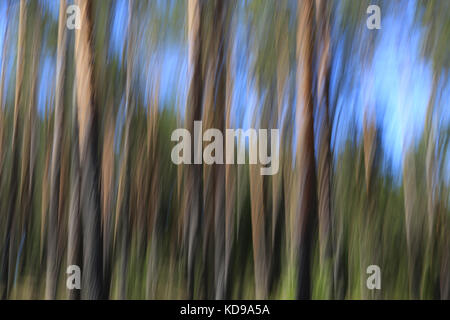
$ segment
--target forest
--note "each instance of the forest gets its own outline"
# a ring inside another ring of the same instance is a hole
[[[450,0],[2,0],[0,4],[0,299],[450,299]],[[232,139],[236,161],[225,160],[225,131],[230,130],[268,130],[265,158],[276,155],[271,174],[263,175],[266,163],[248,160],[264,157],[245,136]],[[194,129],[201,120],[203,133],[213,128],[222,133],[222,162],[195,161],[195,144],[201,153],[213,139],[195,140]],[[172,138],[177,129],[185,130],[193,148],[183,163],[174,161],[172,154],[178,140]],[[382,287],[372,290],[367,284],[369,266],[379,266]],[[66,286],[72,266],[80,266],[81,289]],[[380,28],[368,28],[368,19],[379,12]],[[76,28],[69,27],[74,14],[80,20]],[[369,14],[368,6],[381,8]]]

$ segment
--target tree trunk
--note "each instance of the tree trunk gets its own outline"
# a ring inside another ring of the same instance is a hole
[[[76,84],[74,84],[72,124],[71,168],[70,175],[71,187],[68,222],[68,232],[67,265],[76,265],[81,267],[82,263],[82,232],[81,223],[80,200],[80,187],[81,183],[79,150],[78,131],[76,100]],[[81,291],[74,289],[69,291],[69,298],[73,300],[77,300],[81,298]]]
[[[102,251],[100,199],[99,167],[98,152],[98,112],[94,103],[93,72],[93,57],[91,44],[93,35],[92,16],[92,1],[77,0],[75,4],[79,6],[81,14],[81,29],[75,31],[75,52],[78,113],[79,144],[81,175],[80,207],[82,216],[83,240],[83,252],[82,285],[83,299],[98,299],[102,297]]]
[[[404,194],[405,216],[406,238],[408,254],[408,275],[410,296],[414,299],[420,299],[421,269],[420,257],[421,253],[421,244],[422,224],[421,217],[415,215],[417,209],[416,180],[416,169],[414,155],[413,151],[405,149],[403,159],[403,190]]]
[[[125,109],[125,114],[124,143],[121,151],[120,164],[120,172],[117,208],[118,229],[120,241],[120,273],[126,276],[128,267],[130,231],[130,179],[130,128],[134,109],[131,100],[131,85],[133,69],[132,70],[133,58],[133,38],[132,21],[133,1],[129,0],[128,7],[129,16],[128,17],[128,30],[127,51],[126,76]],[[127,283],[127,277],[124,276],[119,279],[119,299],[126,299]]]
[[[66,56],[66,0],[60,0],[58,34],[57,55],[55,101],[54,118],[54,125],[50,180],[50,206],[49,211],[47,249],[48,247],[47,260],[46,293],[46,299],[55,299],[57,286],[58,274],[58,256],[57,252],[58,236],[58,220],[60,179],[61,145],[63,125],[63,111],[65,66]]]
[[[103,268],[105,297],[109,297],[111,284],[112,270],[113,236],[113,218],[114,184],[114,168],[115,164],[114,145],[114,134],[115,132],[113,116],[111,111],[107,111],[108,113],[105,127],[102,155],[102,220],[103,242]],[[112,103],[106,103],[111,110],[113,108]]]
[[[227,70],[226,66],[227,42],[226,38],[228,13],[226,2],[222,1],[216,1],[212,3],[212,14],[209,23],[215,26],[216,30],[215,34],[210,33],[204,35],[210,40],[205,42],[209,44],[205,50],[205,56],[207,73],[204,85],[205,95],[204,99],[203,120],[204,131],[211,128],[215,128],[223,132],[225,128],[226,84]],[[222,300],[225,296],[225,209],[225,169],[223,164],[203,164],[203,170],[205,187],[204,188],[204,215],[205,219],[204,230],[204,257],[205,261],[214,260],[214,265],[213,271],[214,275],[214,297]],[[209,257],[210,250],[214,252],[214,258]]]
[[[194,129],[194,121],[201,120],[202,110],[203,85],[202,66],[202,22],[204,6],[204,2],[200,0],[189,0],[188,5],[188,27],[189,49],[189,71],[191,75],[191,80],[188,95],[188,101],[186,109],[186,121],[185,126],[193,135]],[[196,250],[199,238],[197,235],[202,211],[202,164],[193,164],[184,167],[185,183],[184,197],[182,210],[184,217],[184,238],[187,243],[187,273],[189,298],[193,299],[194,293],[194,269]],[[194,135],[192,136],[192,146],[196,143]],[[193,160],[196,154],[192,154]]]
[[[323,0],[316,0],[316,27],[318,31],[317,44],[318,71],[317,80],[317,95],[319,126],[318,174],[318,209],[319,231],[320,261],[321,268],[325,268],[328,272],[328,263],[332,257],[331,233],[332,229],[331,206],[331,177],[332,171],[331,148],[331,134],[329,114],[329,100],[328,96],[329,86],[330,60],[330,27],[329,23],[330,15],[330,9],[327,2]],[[331,289],[333,293],[333,278],[330,273]]]
[[[294,261],[298,261],[297,296],[300,300],[311,298],[311,258],[314,232],[317,216],[317,209],[316,180],[314,150],[314,109],[312,91],[313,72],[312,68],[313,56],[313,0],[304,0],[299,2],[297,40],[297,97],[296,118],[298,134],[296,156],[296,178],[297,188],[295,189],[299,196],[295,217],[294,226],[299,229],[294,231]]]
[[[6,299],[9,293],[10,285],[9,263],[13,221],[15,215],[18,187],[18,168],[20,148],[19,143],[19,134],[20,130],[19,115],[19,109],[23,100],[23,82],[24,64],[25,42],[26,10],[26,4],[25,0],[20,0],[19,17],[19,23],[17,49],[16,74],[16,87],[14,103],[14,115],[12,141],[12,164],[9,189],[10,194],[9,198],[7,215],[6,228],[2,258],[1,282],[3,287],[2,299]]]

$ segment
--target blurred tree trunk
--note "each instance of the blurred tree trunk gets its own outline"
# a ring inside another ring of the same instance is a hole
[[[277,87],[276,96],[276,103],[277,111],[273,113],[273,127],[276,129],[280,128],[280,137],[285,137],[285,123],[282,118],[283,114],[283,106],[287,90],[290,66],[289,59],[288,21],[282,20],[280,17],[277,21],[277,40],[276,38],[279,52],[277,60],[276,77],[276,83]],[[279,152],[279,170],[277,174],[272,176],[272,247],[275,247],[276,236],[278,227],[280,222],[280,212],[282,211],[283,197],[283,178],[284,156],[283,152]],[[283,1],[283,10],[286,10],[286,3]]]
[[[83,239],[83,269],[82,286],[85,299],[98,299],[102,297],[102,246],[101,227],[99,166],[98,153],[98,111],[94,102],[93,73],[93,57],[91,44],[93,35],[92,28],[92,22],[93,14],[91,1],[77,0],[76,3],[79,7],[81,12],[81,29],[75,31],[75,48],[76,76],[79,140],[81,176],[80,201],[82,217]]]
[[[192,136],[192,146],[196,143],[194,135],[194,121],[200,121],[202,117],[203,79],[202,70],[202,26],[203,14],[205,3],[201,0],[188,0],[188,30],[189,52],[189,71],[191,78],[188,95],[185,120],[186,118],[185,128],[191,132]],[[199,238],[198,233],[200,218],[202,214],[202,164],[195,164],[193,160],[191,165],[184,166],[184,189],[182,208],[182,213],[184,217],[184,243],[187,244],[187,277],[189,298],[194,298],[194,274],[195,260]],[[193,151],[192,160],[196,156]],[[199,136],[200,144],[202,138]]]
[[[23,79],[24,67],[26,12],[26,4],[25,0],[21,0],[19,10],[19,20],[17,50],[15,95],[14,104],[14,111],[13,130],[11,146],[12,150],[12,165],[10,178],[8,206],[5,237],[3,242],[4,246],[2,258],[1,282],[3,286],[2,299],[6,299],[9,295],[10,283],[9,279],[10,275],[9,271],[11,238],[13,237],[12,232],[13,232],[12,227],[14,218],[16,211],[16,207],[18,187],[18,169],[20,148],[19,141],[20,124],[19,117],[20,107],[23,102]]]
[[[107,102],[108,107],[105,128],[105,133],[103,141],[102,160],[102,220],[103,242],[103,264],[104,282],[105,298],[109,297],[111,284],[112,270],[113,233],[113,224],[114,222],[112,214],[113,210],[114,192],[114,169],[115,165],[114,144],[114,138],[115,130],[112,112],[113,105],[109,102]]]
[[[314,15],[313,0],[299,1],[297,35],[297,97],[296,118],[298,134],[297,139],[296,162],[296,178],[298,197],[298,202],[295,214],[294,255],[295,261],[298,261],[297,296],[300,300],[311,298],[311,266],[313,238],[317,215],[317,209],[316,180],[314,150],[314,110],[312,90],[313,86],[313,22]]]
[[[227,94],[226,87],[227,69],[226,65],[228,6],[227,2],[221,1],[214,1],[209,3],[212,7],[212,14],[208,25],[213,25],[216,30],[213,35],[212,31],[204,35],[206,41],[205,56],[206,74],[203,118],[204,131],[214,127],[224,133],[225,125],[225,113]],[[204,215],[205,219],[203,248],[205,261],[214,261],[214,299],[223,299],[225,295],[225,184],[225,168],[223,164],[203,164],[204,185]],[[214,251],[214,258],[209,257],[209,251]],[[225,155],[224,148],[221,153]]]
[[[224,298],[231,298],[232,282],[231,274],[232,262],[233,242],[235,234],[235,224],[237,212],[238,199],[237,194],[237,166],[230,164],[225,164],[225,189],[223,190],[225,199],[225,220],[224,229],[225,234],[224,257]],[[225,102],[225,125],[224,130],[232,128],[231,118],[232,114],[233,83],[234,79],[232,72],[234,66],[232,56],[231,40],[227,34],[227,40],[226,55],[223,68],[226,70],[225,89],[226,93]],[[229,16],[226,24],[229,34],[234,33],[236,29],[233,24],[234,19],[232,10],[236,5],[235,1],[231,1],[227,8]],[[226,155],[226,147],[224,150],[224,158]]]
[[[362,228],[364,236],[361,242],[363,250],[360,255],[360,262],[365,269],[370,265],[380,265],[380,251],[379,244],[381,240],[380,234],[373,230],[377,230],[379,221],[376,216],[377,212],[377,178],[379,171],[377,159],[380,148],[379,143],[380,135],[377,129],[376,120],[376,116],[366,107],[364,116],[363,133],[364,166],[365,170],[366,200],[365,205],[362,209],[362,214],[363,224]],[[381,294],[379,290],[367,291],[365,283],[367,276],[363,271],[361,277],[362,296],[366,299],[370,297],[375,299],[380,298]],[[366,95],[369,97],[371,92]]]
[[[225,289],[225,218],[225,166],[222,164],[215,164],[214,167],[214,224],[214,237],[215,244],[214,248],[215,294],[215,299],[224,299],[226,294]],[[216,68],[215,93],[216,91],[215,112],[214,120],[215,127],[223,133],[225,132],[225,113],[227,93],[226,90],[226,82],[227,70],[226,66],[227,30],[227,2],[219,0],[216,4],[214,14],[218,32],[217,40]],[[225,144],[223,144],[222,154],[225,156]]]
[[[154,299],[156,296],[156,289],[158,277],[158,258],[159,250],[158,246],[160,243],[159,239],[163,234],[159,232],[158,225],[160,214],[160,201],[162,197],[160,188],[162,180],[160,174],[161,166],[158,157],[158,138],[159,88],[159,83],[160,79],[158,76],[153,94],[153,103],[150,104],[147,114],[147,158],[151,169],[148,188],[149,194],[149,231],[150,255],[147,268],[146,295],[148,299]]]
[[[18,210],[20,211],[19,218],[20,222],[18,227],[20,238],[15,267],[14,286],[17,284],[17,280],[23,267],[21,263],[24,253],[24,248],[28,239],[29,224],[32,214],[32,205],[34,193],[36,154],[36,125],[37,121],[36,114],[36,103],[38,94],[37,87],[37,79],[40,56],[41,44],[41,20],[40,11],[35,9],[38,3],[30,3],[31,20],[30,24],[33,28],[32,35],[32,42],[29,53],[30,57],[29,88],[27,94],[27,103],[26,112],[24,115],[24,130],[22,144],[20,185]]]
[[[6,71],[7,51],[8,51],[9,41],[8,34],[9,36],[9,28],[8,26],[9,22],[10,6],[8,1],[7,10],[6,18],[7,16],[5,32],[3,39],[3,44],[1,69],[0,80],[0,186],[3,180],[4,167],[6,158],[5,155],[8,149],[8,145],[4,144],[5,130],[6,121],[4,111],[4,106],[3,102],[4,98],[4,92]],[[3,295],[4,284],[3,274],[0,279],[0,289]],[[2,275],[4,271],[3,266],[4,268],[3,260],[1,260],[1,269]],[[3,254],[4,254],[5,247],[3,247],[1,252],[2,254],[1,258],[4,258]],[[5,237],[2,237],[2,241],[4,241]],[[5,230],[5,236],[7,231]],[[4,242],[1,243],[4,244]]]
[[[427,197],[428,230],[428,236],[431,241],[434,231],[436,207],[437,203],[436,194],[436,152],[436,125],[433,113],[434,113],[436,98],[438,92],[439,80],[438,76],[434,74],[433,78],[431,92],[429,102],[427,108],[427,113],[425,126],[427,143],[426,141],[426,175]]]
[[[96,16],[95,22],[96,26],[95,30],[94,59],[100,63],[94,63],[94,86],[96,90],[96,99],[98,106],[98,111],[103,117],[98,121],[102,127],[101,170],[101,200],[103,248],[103,286],[106,299],[110,297],[111,279],[112,277],[113,241],[115,206],[115,197],[116,191],[114,186],[117,182],[115,178],[115,160],[114,151],[115,117],[116,107],[119,103],[115,97],[121,95],[121,89],[116,85],[122,83],[121,79],[116,83],[113,84],[105,79],[119,78],[121,74],[121,69],[114,69],[110,68],[108,52],[111,44],[111,34],[115,23],[108,23],[115,6],[115,1],[102,1],[95,0],[94,5]]]
[[[318,208],[319,230],[320,264],[321,268],[327,272],[332,256],[332,247],[331,243],[332,229],[331,206],[331,177],[332,171],[331,148],[331,136],[329,104],[329,96],[330,52],[330,10],[329,3],[325,0],[316,0],[316,27],[318,31],[317,44],[317,57],[318,61],[317,84],[317,98],[318,108],[317,112],[318,120],[319,141],[318,160]],[[332,293],[334,290],[333,277],[330,273],[330,287]]]
[[[130,127],[134,111],[134,107],[131,100],[132,99],[131,92],[133,68],[133,51],[134,47],[132,25],[133,1],[129,0],[128,5],[128,29],[127,50],[126,48],[127,56],[126,68],[125,117],[124,140],[121,152],[120,163],[120,172],[117,205],[117,214],[116,218],[118,223],[116,225],[118,228],[120,242],[120,274],[127,275],[129,253],[130,231],[130,173],[131,169],[130,150]],[[119,299],[126,299],[127,293],[127,276],[122,276],[119,280]]]
[[[404,149],[403,164],[403,188],[404,196],[405,216],[406,236],[408,255],[408,262],[409,290],[411,298],[416,299],[420,299],[421,267],[420,257],[421,253],[421,244],[422,224],[421,217],[416,215],[418,205],[417,201],[416,188],[417,183],[416,178],[416,169],[413,150]]]
[[[48,222],[47,265],[46,288],[46,299],[55,299],[56,295],[57,283],[59,270],[58,265],[58,218],[60,181],[61,147],[64,105],[63,107],[64,93],[65,65],[66,57],[66,0],[60,0],[57,49],[56,72],[55,107],[54,112],[54,126],[51,163],[50,184],[50,204]]]
[[[261,174],[261,164],[249,164],[249,176],[250,192],[251,212],[252,237],[253,251],[253,257],[255,280],[255,291],[256,299],[268,299],[268,268],[267,259],[268,257],[266,241],[266,234],[264,190],[263,182],[264,178]]]
[[[71,162],[70,181],[71,181],[68,223],[68,254],[67,265],[73,265],[82,266],[82,230],[81,223],[80,200],[80,189],[81,183],[79,150],[78,129],[76,95],[76,82],[74,86],[72,109],[72,122],[71,130],[72,134],[71,157]],[[70,290],[69,294],[69,298],[73,300],[77,300],[81,298],[81,290]]]
[[[434,73],[432,83],[430,97],[428,102],[425,126],[426,152],[425,157],[426,202],[427,220],[427,231],[425,255],[425,261],[422,279],[421,296],[422,299],[430,298],[435,299],[439,298],[434,289],[435,284],[439,282],[439,276],[436,247],[437,235],[437,224],[436,219],[438,203],[438,175],[436,151],[438,126],[434,112],[439,89],[439,76]]]
[[[251,210],[251,222],[253,253],[253,257],[255,281],[255,295],[257,299],[267,299],[269,292],[269,263],[270,254],[267,239],[266,224],[267,206],[264,184],[265,176],[261,175],[262,164],[258,163],[256,164],[249,164],[249,178]],[[264,127],[268,127],[268,116],[267,118],[268,108],[264,103],[262,115],[259,126]],[[252,123],[253,128],[258,127],[258,114],[254,111]],[[258,150],[258,141],[253,141],[249,139],[249,152],[253,149],[250,143],[254,143],[253,150]],[[271,102],[273,96],[271,90],[268,99]],[[256,90],[259,97],[260,89],[259,85]]]

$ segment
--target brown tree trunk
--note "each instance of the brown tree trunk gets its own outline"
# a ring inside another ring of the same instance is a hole
[[[330,27],[329,23],[330,15],[330,9],[326,0],[316,0],[316,27],[318,31],[317,44],[318,69],[317,80],[317,93],[319,125],[318,175],[318,209],[319,231],[320,261],[321,268],[327,268],[332,256],[331,233],[332,229],[331,206],[331,179],[332,169],[331,146],[331,132],[329,114],[329,99],[328,95],[329,85],[330,59]],[[330,274],[331,288],[331,293],[333,290],[333,278]]]
[[[82,215],[83,243],[82,293],[84,299],[98,299],[102,297],[102,251],[100,199],[100,193],[98,147],[98,111],[94,102],[92,41],[93,34],[92,17],[93,19],[92,1],[77,0],[76,4],[80,7],[81,17],[81,29],[75,31],[75,52],[78,113],[80,165],[81,169],[80,207]]]
[[[232,261],[231,260],[235,230],[234,226],[237,213],[236,207],[238,202],[237,195],[237,166],[230,164],[225,164],[225,225],[224,227],[225,233],[224,281],[224,292],[225,298],[230,298],[231,288],[230,273]],[[232,64],[231,51],[227,45],[227,56],[224,68],[226,69],[226,84],[225,119],[225,130],[231,128],[231,115],[233,88],[233,77],[230,70],[231,70]],[[224,157],[226,154],[226,149],[225,148]],[[232,25],[230,20],[229,26]]]
[[[216,30],[215,34],[204,35],[209,38],[207,42],[209,44],[205,50],[205,55],[207,74],[207,80],[204,84],[205,95],[203,115],[203,130],[205,131],[210,128],[215,128],[223,132],[225,128],[225,110],[227,93],[226,90],[226,79],[227,75],[226,60],[226,55],[227,41],[226,37],[228,13],[226,1],[216,1],[212,3],[212,15],[210,24],[215,26]],[[203,169],[204,181],[205,185],[204,190],[204,215],[205,219],[204,230],[204,257],[205,261],[214,260],[214,297],[222,300],[225,296],[225,193],[225,169],[223,164],[204,164]],[[214,258],[209,257],[209,251],[214,251]]]
[[[294,238],[294,256],[298,264],[298,280],[297,296],[300,300],[311,298],[311,259],[314,231],[317,215],[316,175],[315,170],[314,145],[314,110],[312,90],[313,72],[312,68],[313,56],[313,0],[304,0],[299,2],[297,40],[297,97],[296,118],[298,134],[296,156],[296,180],[297,186],[296,191],[299,195],[294,224],[296,228]]]
[[[186,120],[185,127],[192,133],[192,146],[196,143],[194,135],[194,121],[201,120],[202,112],[203,83],[202,68],[202,22],[204,6],[204,2],[200,0],[189,0],[188,5],[188,27],[189,49],[189,67],[192,78],[190,83],[186,113]],[[185,177],[183,207],[182,211],[184,216],[184,238],[187,245],[187,277],[189,298],[193,298],[194,294],[194,273],[196,250],[199,241],[198,232],[201,214],[202,214],[202,164],[193,164],[185,167],[184,173]],[[194,152],[191,159],[195,158]]]
[[[150,179],[148,179],[148,183],[149,213],[148,224],[149,239],[145,240],[150,244],[149,249],[150,253],[147,268],[146,295],[147,299],[154,299],[156,295],[156,291],[158,276],[158,259],[160,239],[162,235],[158,228],[158,224],[160,212],[161,191],[160,164],[157,157],[158,149],[158,123],[159,101],[159,83],[160,79],[158,77],[153,93],[153,103],[151,103],[147,112],[147,156],[150,166]]]
[[[105,297],[109,297],[111,284],[112,270],[113,233],[113,224],[114,222],[112,212],[113,214],[114,188],[114,168],[115,164],[114,145],[114,122],[112,112],[108,111],[108,113],[105,127],[105,131],[103,143],[102,158],[102,221],[103,243],[103,268]],[[113,108],[112,103],[106,103],[111,110]]]

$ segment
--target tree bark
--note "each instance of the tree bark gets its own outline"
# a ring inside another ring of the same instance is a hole
[[[202,112],[203,83],[202,68],[202,19],[205,2],[201,0],[189,0],[188,5],[188,24],[189,58],[189,71],[191,75],[191,80],[188,95],[188,99],[186,111],[186,121],[185,126],[193,135],[194,129],[194,121],[201,120]],[[185,182],[184,196],[182,213],[184,216],[184,238],[187,245],[187,277],[189,298],[193,298],[194,294],[194,268],[197,245],[199,241],[198,232],[201,214],[202,214],[202,164],[193,164],[184,168]],[[196,143],[192,135],[192,146]],[[196,155],[192,154],[193,160]]]
[[[294,235],[294,257],[298,262],[297,295],[298,299],[311,299],[311,258],[314,230],[317,217],[317,209],[316,180],[314,150],[314,110],[312,90],[313,72],[312,68],[313,56],[313,0],[304,0],[299,2],[297,38],[297,94],[296,119],[298,134],[296,156],[296,180],[297,186],[296,190],[299,194],[298,203],[295,215],[294,226],[298,228]]]
[[[75,31],[75,52],[78,113],[79,139],[79,148],[81,175],[80,207],[82,216],[83,244],[82,291],[84,299],[98,299],[102,297],[102,249],[101,226],[99,169],[98,150],[98,111],[94,103],[93,54],[91,44],[93,35],[92,16],[92,1],[77,0],[76,4],[80,7],[81,17],[81,29]]]

